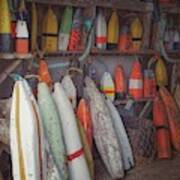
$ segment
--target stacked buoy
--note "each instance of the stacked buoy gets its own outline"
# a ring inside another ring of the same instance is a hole
[[[10,52],[11,50],[11,25],[10,21],[11,21],[9,9],[8,2],[7,0],[1,0],[0,3],[0,52],[5,53]]]

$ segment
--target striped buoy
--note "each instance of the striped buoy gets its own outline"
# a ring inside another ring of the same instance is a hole
[[[127,25],[124,25],[121,30],[119,38],[118,47],[119,51],[123,52],[127,51],[130,46],[130,38],[128,33],[128,29]]]
[[[69,50],[77,50],[79,48],[81,40],[81,35],[82,31],[81,26],[82,28],[82,9],[80,8],[78,8],[75,12],[74,16],[73,21],[72,27],[71,34],[69,42]]]
[[[145,71],[144,69],[144,84],[143,82],[144,86],[143,90],[144,92],[144,97],[150,98],[148,97],[154,97],[156,94],[156,83],[154,71],[150,69],[146,69]]]
[[[42,29],[42,47],[43,51],[48,52],[53,52],[57,51],[58,34],[58,23],[57,18],[53,11],[51,7],[49,7],[46,15],[45,16],[44,20],[43,18]]]
[[[108,24],[108,34],[107,36],[108,48],[111,49],[117,48],[117,46],[119,39],[119,18],[116,10],[113,10],[113,11]]]
[[[125,76],[123,67],[121,65],[117,65],[119,66],[116,66],[114,74],[115,84],[115,88],[116,96],[117,98],[121,98],[125,96],[126,90]]]
[[[104,73],[101,79],[100,83],[101,87],[101,91],[112,101],[114,101],[115,95],[115,87],[111,74],[108,72],[104,72]]]
[[[98,49],[102,49],[102,50],[106,49],[107,43],[107,27],[105,18],[101,11],[100,11],[97,17],[96,32],[96,46]]]
[[[30,52],[29,51],[29,34],[26,21],[22,20],[18,20],[17,22],[16,29],[16,53],[22,53],[22,54]]]
[[[139,60],[135,60],[133,63],[130,76],[129,81],[129,94],[135,99],[139,99],[143,97],[143,81],[142,68],[140,63]]]
[[[0,52],[2,53],[6,53],[11,51],[11,25],[10,21],[11,21],[9,9],[8,2],[7,0],[0,0]]]
[[[137,18],[139,17],[135,18],[131,25],[130,29],[132,41],[133,49],[135,51],[139,51],[141,47],[142,41],[143,29],[142,24],[139,18]]]
[[[66,7],[64,11],[62,19],[61,24],[58,40],[58,49],[64,51],[66,51],[68,47],[70,35],[72,25],[72,21],[73,9],[72,7]]]

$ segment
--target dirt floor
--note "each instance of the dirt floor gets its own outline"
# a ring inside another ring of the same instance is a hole
[[[162,161],[157,160],[142,167],[137,167],[128,172],[125,177],[124,180],[180,180],[180,155],[176,155],[172,160],[160,160]],[[97,159],[95,164],[96,174],[96,180],[111,180],[110,176],[107,173],[100,159]]]

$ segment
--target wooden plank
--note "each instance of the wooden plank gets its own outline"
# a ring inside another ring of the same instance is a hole
[[[75,0],[60,0],[62,1],[58,0],[50,0],[52,1],[48,0],[27,0],[25,1],[30,3],[33,2],[40,4],[48,5],[52,5],[67,6],[82,7],[83,7],[87,6],[88,5],[81,2],[80,4],[80,2]]]
[[[147,3],[134,0],[133,1],[127,0],[111,1],[112,2],[102,1],[104,0],[100,1],[99,0],[96,2],[96,6],[100,7],[109,8],[113,8],[121,10],[131,11],[138,12],[152,12],[153,10],[153,4],[151,3]]]
[[[13,60],[17,59],[22,60],[26,60],[34,58],[34,56],[30,53],[25,54],[11,53],[0,53],[0,60]]]

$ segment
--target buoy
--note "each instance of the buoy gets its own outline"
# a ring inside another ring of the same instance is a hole
[[[58,40],[58,49],[64,51],[66,51],[68,47],[70,35],[72,25],[72,21],[73,9],[72,7],[66,7],[64,11],[62,19],[61,24]]]
[[[51,76],[48,69],[48,66],[44,59],[41,59],[39,65],[38,74],[40,78],[40,81],[44,82],[50,87],[52,87],[52,83],[53,83]]]
[[[119,51],[124,52],[126,52],[130,47],[130,38],[128,33],[128,29],[127,25],[124,25],[121,30],[119,38],[118,47]]]
[[[16,53],[24,54],[29,52],[29,34],[26,21],[22,20],[18,20],[17,22],[16,29]]]
[[[180,113],[178,108],[173,98],[169,92],[165,87],[160,87],[159,92],[162,99],[165,105],[166,110],[169,124],[170,129],[171,141],[172,144],[175,150],[180,151]]]
[[[91,119],[90,110],[88,105],[85,99],[81,99],[78,105],[77,111],[77,115],[78,119],[81,123],[86,133],[87,138],[90,149],[92,149],[92,140],[93,134],[92,123]]]
[[[174,96],[174,98],[176,102],[179,109],[180,111],[180,84],[178,83],[175,89]]]
[[[145,71],[144,69],[144,81],[143,85],[144,83],[144,89],[143,87],[144,93],[144,97],[148,98],[153,97],[155,96],[156,92],[156,81],[154,71],[150,69],[146,69]]]
[[[158,86],[164,86],[168,85],[168,80],[167,71],[165,63],[162,58],[159,57],[156,64],[155,69],[156,81]]]
[[[108,33],[107,38],[108,48],[111,49],[117,48],[117,46],[119,39],[119,18],[116,10],[113,10],[112,14],[108,23],[108,31],[107,35]]]
[[[11,25],[10,21],[11,21],[9,9],[8,2],[7,0],[1,0],[0,3],[0,52],[3,53],[7,53],[11,51]]]
[[[57,51],[58,35],[58,23],[57,18],[53,11],[51,7],[49,6],[47,13],[45,16],[44,20],[43,18],[42,29],[42,47],[43,51],[50,53],[51,52],[55,52]]]
[[[98,49],[105,50],[107,45],[107,26],[105,18],[103,13],[101,12],[103,11],[99,11],[97,18],[96,27],[96,46]]]
[[[36,5],[33,1],[31,11],[32,11],[31,18],[31,51],[33,52],[35,51],[37,47],[36,48],[37,44],[37,40],[38,26],[38,21],[37,10]]]
[[[133,63],[130,76],[129,81],[129,94],[135,99],[139,99],[143,97],[143,81],[142,68],[140,63],[139,60],[135,60]]]
[[[116,66],[114,74],[115,85],[115,89],[116,97],[119,98],[123,98],[125,96],[126,90],[126,83],[124,71],[123,67],[121,65],[117,65],[119,66]]]
[[[153,103],[153,122],[156,128],[156,139],[157,155],[159,159],[163,159],[170,158],[171,156],[171,151],[170,136],[168,122],[166,110],[164,104],[162,100],[159,96],[156,96]]]
[[[111,74],[108,72],[104,72],[104,73],[101,79],[100,83],[101,87],[101,91],[112,101],[114,101],[115,95],[115,87]]]
[[[79,46],[80,46],[82,31],[82,9],[80,8],[78,8],[75,12],[74,16],[73,21],[71,32],[69,43],[69,50],[78,50]]]
[[[139,18],[137,18],[139,17],[135,18],[131,25],[130,29],[132,41],[133,49],[135,51],[139,51],[141,47],[142,41],[143,29],[142,24]]]

